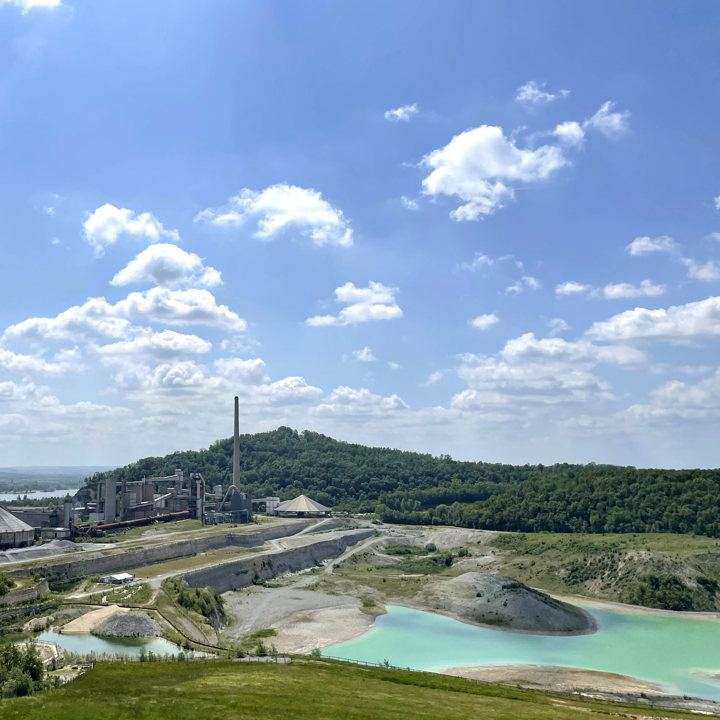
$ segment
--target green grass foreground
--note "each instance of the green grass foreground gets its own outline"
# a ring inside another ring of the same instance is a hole
[[[287,665],[240,663],[226,661],[171,663],[98,663],[94,670],[62,688],[25,698],[0,700],[0,716],[4,720],[106,720],[131,719],[213,720],[223,718],[264,719],[292,718],[313,720],[426,718],[434,720],[465,720],[469,718],[531,720],[607,719],[608,715],[638,718],[692,718],[691,714],[659,709],[638,708],[473,682],[457,678],[392,669],[366,667],[344,663],[301,660]]]

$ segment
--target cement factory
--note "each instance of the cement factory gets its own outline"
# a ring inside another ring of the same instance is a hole
[[[173,475],[162,477],[144,477],[137,480],[117,482],[109,476],[94,489],[85,486],[73,497],[65,496],[62,507],[0,507],[0,549],[26,547],[40,540],[67,539],[86,536],[94,537],[126,528],[191,518],[200,520],[203,525],[252,522],[254,510],[269,515],[304,517],[330,515],[330,509],[303,495],[282,503],[278,497],[251,498],[240,486],[239,398],[234,397],[234,420],[232,482],[226,491],[221,484],[208,489],[201,473],[191,472],[186,479],[184,469],[177,469]]]

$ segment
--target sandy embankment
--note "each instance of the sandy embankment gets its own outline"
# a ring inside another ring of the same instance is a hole
[[[273,628],[278,634],[269,641],[281,652],[294,653],[307,653],[318,647],[324,647],[351,639],[363,634],[371,628],[374,618],[360,611],[361,603],[357,598],[307,590],[292,585],[284,588],[271,588],[253,587],[224,594],[226,614],[233,616],[234,624],[224,631],[223,639],[227,641],[241,638],[263,629]]]
[[[70,622],[62,627],[62,634],[85,634],[89,633],[117,612],[128,612],[128,608],[122,608],[117,605],[111,605],[88,613]]]
[[[441,671],[445,674],[493,683],[511,684],[536,689],[540,686],[544,689],[564,692],[587,689],[592,691],[633,693],[648,692],[655,694],[665,694],[661,685],[627,676],[613,673],[566,667],[531,665],[509,665],[505,666],[476,666],[451,668]]]

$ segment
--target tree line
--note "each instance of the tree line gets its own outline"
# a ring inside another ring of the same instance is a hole
[[[253,497],[278,496],[286,500],[303,493],[338,511],[375,512],[383,521],[410,524],[438,524],[499,530],[609,533],[638,532],[677,532],[720,537],[720,469],[667,470],[596,464],[512,465],[494,463],[454,461],[449,455],[432,455],[340,442],[318,433],[281,427],[275,431],[241,436],[241,484]],[[163,457],[144,458],[124,467],[87,477],[86,484],[92,487],[109,475],[117,481],[169,475],[181,467],[185,473],[202,472],[208,487],[218,484],[228,487],[232,479],[232,439],[223,439],[200,451],[177,452]]]

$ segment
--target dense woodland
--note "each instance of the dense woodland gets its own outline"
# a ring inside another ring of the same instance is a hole
[[[338,511],[376,512],[383,521],[413,524],[444,524],[511,531],[602,532],[666,532],[689,533],[720,537],[720,470],[665,470],[603,465],[510,465],[454,461],[450,458],[339,442],[318,433],[281,427],[272,432],[241,436],[242,486],[255,497],[277,495],[286,500],[303,492]],[[145,458],[133,464],[87,478],[86,483],[92,487],[109,474],[118,481],[168,475],[181,467],[185,473],[202,472],[208,486],[230,484],[232,469],[232,439],[216,441],[208,450],[177,452],[162,458]]]

